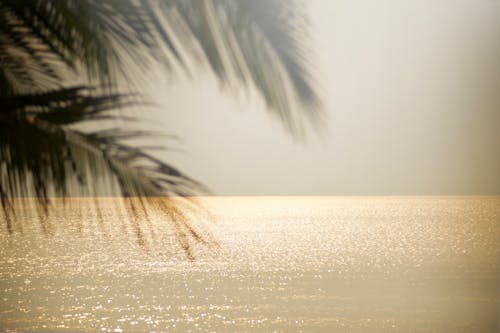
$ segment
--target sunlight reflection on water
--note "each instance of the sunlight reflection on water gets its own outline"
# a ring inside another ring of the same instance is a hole
[[[124,214],[107,208],[113,199],[103,199],[103,221],[97,221],[92,211],[70,214],[62,208],[50,217],[49,232],[41,232],[40,224],[32,222],[34,212],[27,211],[20,217],[23,231],[9,235],[3,230],[0,234],[0,328],[24,331],[87,331],[120,332],[153,330],[158,331],[215,331],[396,332],[498,332],[498,296],[500,197],[459,198],[394,198],[282,197],[219,197],[206,199],[218,221],[209,227],[220,244],[219,250],[196,248],[196,261],[190,262],[175,244],[175,237],[160,215],[152,217],[152,228],[144,228],[142,236],[148,240],[147,247],[139,245],[132,226],[123,222]],[[85,207],[90,199],[72,199],[79,207]]]

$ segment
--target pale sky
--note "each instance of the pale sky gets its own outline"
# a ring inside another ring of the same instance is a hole
[[[167,83],[160,79],[154,94],[156,100],[163,105],[162,110],[150,112],[156,128],[180,136],[182,141],[168,144],[183,151],[164,153],[164,159],[205,184],[217,195],[405,195],[500,194],[500,0],[381,0],[351,1],[308,0],[311,24],[311,55],[328,119],[324,126],[323,137],[319,138],[312,132],[306,143],[296,143],[266,111],[263,102],[253,94],[238,96],[223,92],[210,74],[199,74],[194,81],[178,80]]]

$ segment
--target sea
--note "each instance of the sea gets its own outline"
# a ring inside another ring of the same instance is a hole
[[[156,207],[169,198],[146,198],[154,203],[147,214],[118,198],[87,198],[53,199],[47,215],[35,205],[25,204],[18,206],[15,216],[0,218],[0,331],[11,332],[354,332],[373,333],[382,332],[493,333],[499,330],[500,197],[263,197],[201,197],[179,214],[168,214]]]

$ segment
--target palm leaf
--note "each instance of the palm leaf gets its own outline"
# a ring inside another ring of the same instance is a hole
[[[263,97],[269,109],[277,115],[290,132],[301,135],[303,122],[298,111],[303,111],[307,119],[317,126],[322,114],[319,110],[320,100],[314,89],[315,84],[310,73],[310,65],[306,60],[310,52],[304,42],[308,39],[304,11],[295,1],[269,0],[259,0],[249,1],[235,0],[181,1],[161,1],[166,13],[172,13],[170,17],[173,22],[175,14],[194,37],[210,67],[221,80],[229,85],[237,83],[255,87]],[[182,35],[182,29],[174,30],[176,35]],[[296,101],[301,108],[297,109]]]
[[[143,197],[169,196],[177,199],[163,200],[156,204],[156,209],[160,209],[170,218],[174,225],[182,246],[190,257],[189,237],[198,241],[207,242],[208,236],[198,233],[191,225],[189,211],[206,213],[190,196],[207,190],[201,184],[185,175],[174,167],[154,157],[141,148],[127,145],[124,141],[151,134],[140,131],[123,130],[119,128],[87,132],[75,129],[68,125],[109,117],[115,119],[114,115],[106,115],[110,110],[114,110],[118,103],[125,104],[135,103],[125,95],[96,96],[91,89],[84,87],[76,87],[45,93],[0,99],[1,103],[4,107],[0,113],[0,194],[8,230],[12,231],[11,218],[16,212],[12,198],[19,197],[35,197],[44,209],[40,214],[47,214],[50,208],[49,197],[54,196],[115,196],[128,197],[127,205],[132,212],[147,212],[149,204]]]
[[[321,119],[320,102],[315,90],[307,58],[309,52],[304,42],[308,40],[304,11],[295,1],[267,0],[207,0],[202,2],[194,0],[166,0],[162,1],[142,0],[75,0],[59,1],[37,0],[0,0],[0,54],[5,80],[2,85],[9,86],[11,91],[30,93],[36,88],[40,91],[56,87],[61,78],[83,68],[91,80],[96,79],[102,84],[113,85],[122,77],[127,82],[140,82],[138,74],[158,62],[164,65],[168,71],[176,66],[193,73],[194,69],[187,65],[197,61],[206,62],[219,79],[227,86],[253,86],[261,95],[269,108],[283,123],[290,132],[296,134],[303,132],[302,112],[314,125]]]
[[[205,64],[229,90],[245,87],[257,90],[270,110],[292,134],[300,136],[304,133],[304,118],[317,125],[321,115],[307,58],[309,52],[304,42],[307,38],[303,11],[295,1],[263,0],[207,0],[202,2],[193,0],[0,0],[0,148],[0,197],[9,228],[9,212],[15,212],[11,198],[22,196],[36,196],[46,214],[49,208],[49,196],[56,195],[64,197],[83,194],[94,196],[110,193],[131,198],[127,202],[135,211],[145,207],[144,196],[178,196],[178,200],[163,204],[163,209],[173,220],[184,248],[189,248],[189,238],[204,240],[188,223],[187,212],[197,208],[188,197],[203,190],[203,186],[169,165],[157,159],[143,147],[129,146],[126,141],[148,133],[115,129],[86,132],[79,127],[84,122],[117,119],[115,109],[138,104],[136,96],[116,94],[126,81],[136,84],[124,88],[139,87],[148,69],[161,64],[168,74],[177,69],[191,74]],[[68,82],[83,82],[84,86],[68,88]]]

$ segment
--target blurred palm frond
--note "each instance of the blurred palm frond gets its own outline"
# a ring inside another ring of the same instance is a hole
[[[167,69],[178,67],[190,72],[196,70],[187,64],[195,62],[206,62],[219,79],[228,86],[238,85],[255,87],[265,101],[269,110],[279,117],[285,126],[292,133],[300,136],[303,131],[302,115],[317,125],[321,118],[320,103],[307,59],[310,52],[307,48],[308,39],[304,9],[296,1],[268,0],[207,0],[202,2],[194,0],[165,0],[161,1],[143,0],[72,0],[60,1],[38,0],[0,0],[0,58],[1,64],[0,87],[4,87],[3,92],[28,93],[56,88],[73,72],[79,73],[83,68],[89,78],[111,87],[121,78],[126,82],[137,82],[140,73],[159,62]]]
[[[299,137],[304,134],[304,119],[317,126],[321,117],[320,100],[315,91],[308,56],[305,12],[297,1],[267,0],[161,0],[0,0],[0,200],[8,221],[8,211],[15,212],[11,198],[36,196],[44,211],[48,210],[50,196],[101,195],[118,195],[139,199],[127,200],[137,209],[144,209],[144,196],[178,196],[177,203],[164,203],[164,210],[176,224],[183,247],[187,248],[188,238],[204,241],[189,224],[186,211],[197,210],[190,196],[207,191],[202,185],[168,164],[154,157],[146,148],[129,145],[128,141],[151,133],[112,127],[93,131],[83,131],[82,123],[116,119],[131,120],[113,111],[132,106],[142,106],[144,102],[137,95],[117,93],[124,88],[135,90],[140,87],[146,73],[160,64],[168,74],[178,70],[192,75],[201,65],[207,66],[228,90],[240,87],[255,89],[262,97],[271,113],[279,118],[289,132]]]
[[[137,199],[127,200],[127,205],[131,211],[147,211],[148,202],[141,197],[160,196],[177,196],[176,205],[171,201],[161,201],[162,210],[167,216],[176,218],[176,229],[190,231],[180,233],[182,244],[188,243],[188,235],[200,241],[204,240],[190,225],[188,215],[181,211],[187,207],[192,211],[203,210],[193,203],[192,195],[206,190],[203,185],[185,175],[174,167],[156,158],[140,147],[128,145],[123,141],[144,136],[151,136],[148,132],[127,130],[116,128],[86,132],[69,126],[73,124],[110,118],[115,119],[121,117],[108,113],[120,105],[137,104],[129,95],[95,95],[94,89],[86,87],[73,87],[46,93],[0,98],[0,171],[0,196],[8,230],[11,231],[10,219],[16,212],[12,198],[21,197],[35,197],[46,215],[50,208],[50,197],[85,196],[112,196],[119,194]]]

